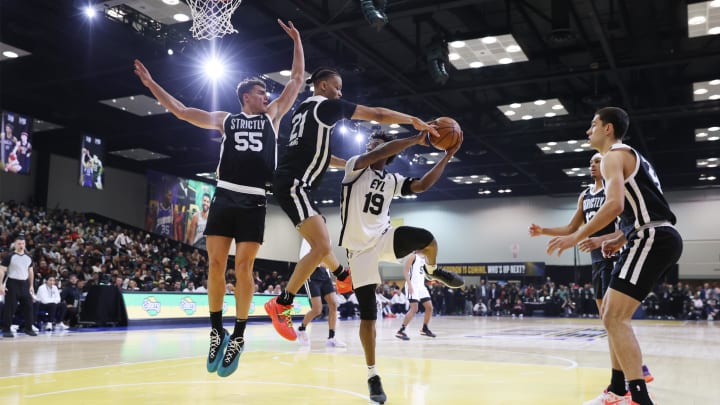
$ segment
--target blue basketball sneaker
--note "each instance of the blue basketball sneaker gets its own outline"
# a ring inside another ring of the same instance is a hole
[[[223,328],[221,336],[220,331],[212,328],[210,335],[210,347],[207,362],[207,371],[211,373],[216,372],[223,358],[224,352],[229,340],[229,334],[227,330]]]

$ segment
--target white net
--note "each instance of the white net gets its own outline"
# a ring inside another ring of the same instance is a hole
[[[240,4],[242,0],[186,0],[189,6],[192,14],[193,24],[190,30],[194,38],[199,39],[211,39],[238,32],[232,27],[231,19],[234,11]]]

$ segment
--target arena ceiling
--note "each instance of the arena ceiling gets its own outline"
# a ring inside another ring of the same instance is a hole
[[[165,113],[152,102],[132,104],[150,94],[132,73],[133,58],[143,59],[157,81],[187,105],[212,110],[239,111],[233,87],[246,76],[274,73],[290,67],[292,44],[275,19],[292,20],[302,33],[308,72],[319,66],[334,66],[342,72],[344,99],[367,105],[394,108],[429,120],[441,116],[455,117],[464,130],[464,146],[435,187],[417,198],[422,201],[541,195],[569,195],[578,193],[588,178],[569,175],[576,168],[586,169],[592,152],[581,146],[595,109],[611,104],[625,108],[632,118],[627,142],[641,151],[655,164],[666,190],[718,187],[716,160],[720,154],[720,130],[720,2],[589,0],[386,0],[386,25],[377,17],[369,22],[363,15],[382,9],[380,2],[353,0],[244,0],[231,20],[239,32],[212,41],[191,39],[189,22],[177,22],[171,17],[180,10],[187,13],[187,4],[170,0],[131,0],[89,1],[98,12],[92,20],[83,13],[88,1],[3,0],[0,4],[0,47],[20,51],[20,58],[0,57],[0,107],[44,121],[36,126],[33,145],[40,155],[50,152],[77,158],[81,133],[102,137],[106,144],[106,166],[137,172],[155,170],[189,178],[215,170],[219,148],[218,134],[196,128]],[[419,146],[406,152],[391,167],[408,175],[421,176],[435,157]],[[347,157],[363,149],[356,137],[364,128],[348,121],[346,133],[334,135],[334,154]],[[226,62],[227,80],[208,82],[200,66],[213,51]],[[328,173],[316,196],[320,200],[338,200],[341,173]],[[149,151],[166,158],[140,161],[122,156],[132,149]],[[125,11],[125,20],[107,15],[111,8]],[[280,137],[287,139],[288,119],[284,119]],[[269,86],[276,95],[281,84]],[[401,136],[410,129],[400,127]],[[126,109],[114,108],[120,102]]]

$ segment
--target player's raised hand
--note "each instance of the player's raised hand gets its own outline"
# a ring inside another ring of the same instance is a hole
[[[412,124],[415,129],[421,131],[427,131],[433,136],[438,137],[440,136],[436,129],[436,128],[432,122],[430,123],[426,123],[420,119],[416,117],[412,117]]]
[[[149,72],[146,67],[142,63],[142,62],[135,58],[134,63],[134,72],[140,79],[142,83],[147,87],[151,81],[152,83],[152,78]]]
[[[288,22],[287,26],[282,20],[278,19],[276,20],[279,24],[285,31],[294,41],[298,41],[300,39],[300,35],[299,31],[295,28],[292,22],[293,21],[288,21]]]

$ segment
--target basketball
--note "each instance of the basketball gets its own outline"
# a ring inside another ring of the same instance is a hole
[[[437,131],[441,137],[435,137],[431,135],[427,135],[431,145],[437,149],[442,150],[447,150],[452,148],[460,141],[461,133],[461,129],[458,123],[454,119],[447,117],[441,117],[434,120],[437,126]]]

